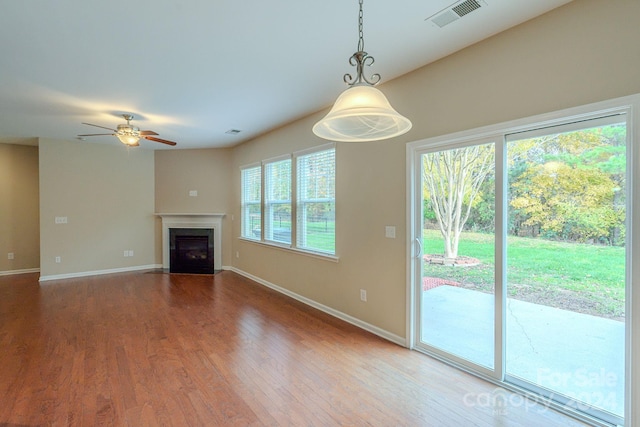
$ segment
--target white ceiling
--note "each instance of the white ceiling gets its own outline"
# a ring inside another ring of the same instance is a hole
[[[30,143],[38,137],[70,140],[78,134],[101,133],[100,129],[80,124],[86,122],[111,127],[124,122],[120,113],[135,114],[134,125],[159,132],[159,137],[179,142],[174,149],[232,146],[331,105],[345,87],[341,76],[355,71],[347,61],[357,49],[358,2],[341,0],[286,0],[274,1],[242,0],[121,0],[99,1],[75,0],[30,0],[5,2],[0,13],[0,143]],[[485,0],[483,7],[442,28],[425,19],[456,3],[451,0],[367,0],[364,4],[364,48],[376,61],[367,74],[380,73],[383,83],[568,2],[564,0]],[[113,136],[87,138],[87,143],[119,143]],[[164,145],[144,140],[141,145],[148,148],[170,148]],[[225,134],[228,129],[243,130],[238,136]]]

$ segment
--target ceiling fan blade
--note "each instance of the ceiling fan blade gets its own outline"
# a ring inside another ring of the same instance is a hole
[[[111,136],[115,134],[109,133],[105,133],[101,134],[88,134],[76,135],[80,137],[93,136],[104,136],[108,135]]]
[[[161,139],[149,136],[143,136],[143,138],[149,140],[173,146],[177,145],[177,143],[172,141]]]
[[[144,136],[153,135],[159,135],[159,134],[153,131],[149,130],[142,130],[144,131],[140,131],[140,135]]]
[[[83,122],[81,123],[87,125],[88,125],[105,129],[115,132],[117,132],[117,130],[110,128],[102,126],[89,123]]]

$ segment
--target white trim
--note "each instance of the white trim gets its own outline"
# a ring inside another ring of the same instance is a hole
[[[337,148],[336,147],[336,143],[335,142],[331,142],[331,143],[324,144],[317,146],[297,151],[292,152],[294,158],[314,153],[316,152],[328,150]]]
[[[634,327],[640,312],[640,292],[635,292],[633,285],[638,286],[638,277],[640,273],[640,258],[636,255],[640,253],[640,238],[633,238],[640,228],[640,187],[637,183],[640,174],[637,170],[640,166],[640,150],[638,146],[640,138],[640,130],[636,127],[640,126],[640,95],[633,98],[634,102],[629,108],[629,113],[627,117],[627,145],[629,155],[627,159],[627,180],[628,192],[631,196],[631,202],[627,201],[627,214],[626,229],[627,236],[631,236],[631,244],[627,246],[627,267],[625,305],[625,322],[626,326],[625,337],[626,352],[625,367],[625,422],[627,426],[640,425],[640,412],[638,402],[640,394],[638,387],[640,378],[638,369],[633,367],[638,365],[633,358],[640,356],[640,338],[638,330]]]
[[[4,271],[0,271],[0,276],[19,275],[17,274],[33,273],[40,272],[40,268],[32,268],[28,269],[12,270]]]
[[[292,241],[294,234],[293,225],[295,216],[293,198],[293,184],[295,177],[293,169],[293,159],[290,153],[285,155],[265,160],[262,162],[262,183],[261,187],[262,191],[261,197],[262,203],[261,209],[262,217],[261,233],[263,241],[286,247],[292,245]],[[273,181],[277,181],[277,177],[274,177],[272,169],[273,165],[288,162],[289,171],[289,192],[287,200],[270,200],[271,191],[274,187]],[[275,221],[273,217],[274,205],[288,205],[290,210],[289,242],[279,242],[273,238],[275,226]],[[269,233],[272,238],[267,238]]]
[[[256,167],[260,167],[261,166],[261,162],[255,162],[250,164],[244,165],[242,165],[238,168],[241,170],[248,169]]]
[[[223,217],[227,215],[224,213],[154,213],[155,216],[161,216],[173,217],[182,216],[195,218],[200,217]]]
[[[406,213],[406,280],[406,315],[405,340],[407,348],[411,349],[415,348],[415,339],[417,334],[415,318],[417,309],[417,305],[419,300],[415,284],[419,279],[420,272],[418,270],[421,265],[414,260],[422,255],[418,245],[415,242],[419,235],[420,225],[421,221],[419,215],[415,215],[416,210],[420,203],[418,199],[420,192],[415,188],[420,179],[417,174],[422,173],[416,162],[418,157],[416,148],[407,143],[406,148],[406,198],[407,202]]]
[[[508,200],[508,182],[506,174],[508,170],[507,161],[507,145],[504,137],[496,140],[494,146],[495,164],[494,177],[495,175],[494,192],[495,199],[494,206],[494,300],[494,363],[492,377],[500,381],[504,381],[506,373],[506,320],[507,294],[505,286],[507,282],[507,254]]]
[[[495,135],[502,135],[522,132],[536,128],[541,128],[559,125],[573,121],[580,121],[613,114],[618,114],[636,103],[640,103],[640,94],[636,94],[611,100],[593,103],[586,105],[534,116],[481,127],[414,141],[407,144],[408,148],[413,150],[428,149],[444,146],[452,148],[457,144],[463,145],[469,141],[495,137]]]
[[[235,267],[229,267],[230,270],[254,281],[262,285],[305,304],[346,322],[376,335],[389,341],[401,346],[406,347],[406,339],[373,325],[322,304],[267,281],[243,271]]]
[[[292,252],[319,259],[334,262],[339,262],[339,256],[329,253],[317,252],[306,250],[291,246],[271,241],[267,241],[255,240],[240,236],[238,239],[245,242],[252,243],[265,246],[267,247],[285,251]]]
[[[263,160],[262,159],[261,165],[263,166],[268,163],[273,163],[286,160],[291,160],[293,156],[291,153],[286,153],[288,154],[285,154],[273,157]]]
[[[525,139],[531,139],[549,135],[572,132],[585,129],[585,123],[588,123],[590,128],[601,127],[612,125],[626,121],[626,112],[618,111],[609,115],[597,115],[596,118],[587,118],[580,120],[548,126],[539,127],[525,131],[510,133],[505,135],[505,142],[519,141]]]
[[[158,264],[150,264],[152,265],[147,265],[101,270],[72,273],[60,274],[56,275],[40,276],[39,282],[43,282],[57,280],[75,278],[92,276],[110,274],[118,273],[139,271],[144,270],[150,270],[162,268],[162,265]]]

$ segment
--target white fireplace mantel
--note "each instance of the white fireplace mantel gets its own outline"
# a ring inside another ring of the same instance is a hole
[[[222,228],[222,218],[226,215],[223,213],[157,213],[154,215],[162,217],[162,237],[163,269],[170,269],[169,228],[189,228],[214,229],[214,270],[222,270],[222,264],[221,242]]]

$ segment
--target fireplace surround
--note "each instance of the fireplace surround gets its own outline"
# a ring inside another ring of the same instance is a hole
[[[181,213],[157,213],[156,215],[162,217],[162,239],[163,269],[170,270],[171,266],[170,248],[171,244],[170,237],[170,229],[210,229],[213,233],[213,261],[214,271],[218,271],[222,269],[222,254],[221,250],[222,222],[222,218],[226,215],[223,213],[199,213],[195,214]]]

